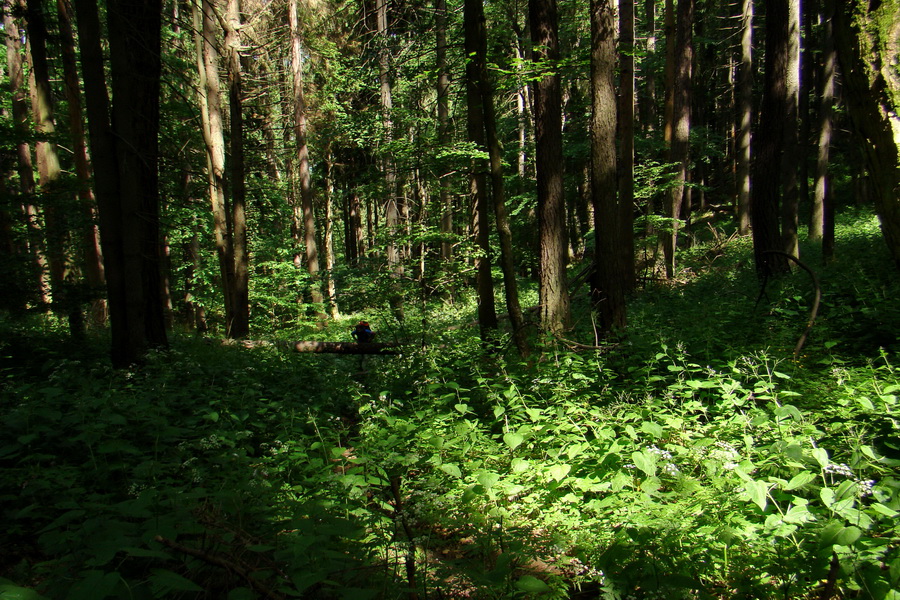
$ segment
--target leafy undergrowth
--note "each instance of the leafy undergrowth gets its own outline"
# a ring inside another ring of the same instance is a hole
[[[631,335],[609,352],[574,352],[549,343],[526,364],[484,355],[469,329],[447,330],[435,350],[368,358],[287,354],[273,348],[239,349],[180,338],[138,370],[117,373],[104,365],[101,341],[90,342],[73,360],[72,348],[51,333],[10,329],[3,337],[0,502],[4,527],[0,556],[0,596],[62,598],[457,598],[574,597],[620,599],[737,598],[900,598],[900,465],[897,285],[884,270],[877,233],[869,222],[843,231],[844,259],[820,272],[824,294],[819,320],[798,361],[791,356],[813,293],[802,273],[771,284],[758,304],[745,241],[735,240],[724,248],[698,248],[685,264],[681,285],[647,289],[633,302]]]

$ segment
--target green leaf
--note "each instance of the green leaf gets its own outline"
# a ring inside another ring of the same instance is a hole
[[[860,538],[863,532],[858,528],[854,526],[849,526],[843,528],[837,535],[835,539],[835,543],[845,546],[850,546]]]
[[[767,503],[767,498],[768,486],[763,481],[747,481],[744,487],[751,501],[755,503],[761,510],[765,510]]]
[[[511,450],[515,450],[524,440],[523,436],[517,433],[510,432],[503,435],[504,442]]]
[[[485,489],[489,489],[493,487],[500,479],[500,475],[498,473],[486,471],[482,471],[476,478],[479,484],[481,484]]]
[[[162,595],[167,595],[171,591],[203,592],[203,588],[186,578],[174,572],[164,569],[153,569],[153,574],[149,579],[154,590]]]
[[[558,464],[550,467],[549,472],[552,479],[556,481],[560,481],[566,477],[571,470],[571,465],[565,464]]]
[[[661,438],[663,433],[663,428],[658,424],[654,422],[650,421],[644,421],[641,425],[641,431],[648,434],[652,435],[656,439]]]
[[[631,457],[636,467],[648,476],[653,476],[656,472],[656,461],[648,457],[643,452],[633,452]]]
[[[823,469],[827,466],[830,462],[827,451],[825,449],[816,447],[812,449],[812,454],[815,459]]]
[[[469,406],[467,404],[463,403],[457,403],[454,408],[459,412],[462,414],[466,414],[469,410]]]
[[[457,464],[451,463],[446,463],[442,465],[441,464],[440,469],[447,474],[457,478],[461,478],[462,474],[460,469]]]
[[[783,488],[786,490],[793,490],[803,486],[809,483],[815,479],[816,475],[807,471],[803,471],[794,476]]]
[[[513,472],[518,473],[524,472],[530,468],[530,463],[525,459],[520,458],[516,458],[511,461],[510,465]]]
[[[45,600],[47,599],[33,590],[28,588],[18,586],[13,582],[7,579],[0,578],[0,597],[4,600]]]
[[[520,577],[516,583],[517,588],[527,593],[538,594],[546,593],[552,591],[550,587],[543,581],[531,575],[525,575]]]

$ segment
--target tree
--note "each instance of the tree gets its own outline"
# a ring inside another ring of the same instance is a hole
[[[570,304],[566,274],[566,253],[565,200],[563,184],[562,125],[562,102],[557,64],[559,60],[558,15],[555,0],[529,0],[529,17],[534,54],[533,58],[539,69],[548,70],[533,84],[536,166],[539,234],[540,238],[540,286],[541,326],[546,331],[557,334],[571,326]]]
[[[831,196],[831,183],[829,175],[829,163],[831,142],[833,130],[833,115],[836,56],[833,35],[834,0],[825,0],[822,18],[823,29],[822,34],[822,56],[820,77],[821,87],[819,95],[820,101],[818,115],[819,127],[815,176],[814,195],[811,211],[808,232],[808,238],[813,241],[822,241],[824,245],[826,215],[833,204]],[[830,228],[833,236],[833,221]]]
[[[678,0],[674,41],[671,104],[671,124],[667,129],[671,131],[668,162],[675,165],[673,181],[666,194],[666,215],[671,221],[671,232],[664,235],[664,248],[666,267],[666,276],[671,279],[674,275],[679,223],[689,162],[690,140],[691,92],[690,88],[693,53],[692,31],[694,7],[694,0]]]
[[[751,220],[753,231],[754,254],[757,273],[762,276],[786,272],[790,267],[784,257],[770,252],[779,250],[781,246],[778,220],[781,176],[781,156],[784,150],[784,125],[787,114],[788,95],[787,80],[789,56],[789,13],[788,0],[769,0],[766,4],[766,23],[764,88],[759,125],[754,140],[754,158],[751,174]]]
[[[615,64],[615,27],[614,8],[611,0],[593,0],[591,6],[591,87],[592,91],[591,130],[591,185],[595,224],[595,258],[596,268],[592,294],[601,316],[601,329],[606,332],[624,328],[626,324],[625,297],[625,278],[622,274],[620,218],[617,193],[615,136],[617,116],[614,82]]]
[[[799,257],[798,225],[799,221],[798,215],[800,198],[798,175],[800,167],[799,128],[800,62],[800,0],[788,0],[788,35],[787,44],[788,60],[785,83],[786,87],[785,98],[784,145],[782,157],[782,191],[781,212],[782,250],[794,257]]]
[[[737,71],[737,136],[735,146],[737,205],[738,231],[742,235],[750,234],[751,158],[751,133],[753,114],[753,0],[741,0],[740,37],[740,55]]]
[[[163,310],[160,271],[158,162],[159,100],[161,61],[161,3],[157,0],[110,0],[107,13],[112,103],[107,91],[101,42],[103,37],[96,0],[75,0],[80,43],[82,72],[93,159],[96,170],[95,187],[99,207],[100,229],[107,284],[112,343],[111,358],[115,366],[124,367],[139,361],[147,348],[167,345]]]
[[[900,21],[896,17],[900,12],[900,0],[886,0],[875,4],[856,0],[837,0],[834,24],[835,41],[846,91],[844,97],[854,128],[864,141],[865,163],[871,179],[876,209],[880,218],[883,235],[896,266],[900,269],[900,141],[900,78],[896,71],[896,58],[900,53]]]

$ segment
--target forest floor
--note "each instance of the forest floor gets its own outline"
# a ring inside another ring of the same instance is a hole
[[[761,298],[749,239],[713,234],[680,254],[679,276],[671,283],[648,278],[629,304],[629,331],[607,351],[574,350],[559,341],[534,339],[535,353],[524,362],[511,353],[486,355],[476,334],[473,302],[410,304],[401,323],[383,306],[353,316],[371,321],[383,341],[424,341],[394,357],[300,354],[273,347],[221,346],[187,334],[173,335],[171,350],[151,353],[145,365],[125,372],[111,369],[100,333],[77,345],[44,316],[2,321],[0,332],[0,597],[68,599],[137,598],[500,598],[715,599],[900,598],[900,375],[900,285],[872,215],[845,215],[838,230],[836,261],[823,267],[817,247],[803,244],[800,256],[818,275],[823,295],[818,318],[798,357],[793,350],[807,323],[814,287],[804,271],[769,282]],[[321,330],[312,323],[259,335],[270,339],[348,341],[353,318]],[[576,327],[567,337],[586,345],[593,342],[593,324],[585,296],[575,298]]]

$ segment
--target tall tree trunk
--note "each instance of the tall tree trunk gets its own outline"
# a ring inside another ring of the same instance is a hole
[[[750,234],[751,158],[751,132],[753,117],[753,7],[753,0],[742,0],[740,35],[741,39],[741,53],[738,65],[737,86],[738,86],[737,139],[735,146],[738,232],[742,235]]]
[[[618,167],[618,219],[621,238],[617,245],[621,255],[621,282],[626,292],[632,291],[635,283],[634,230],[634,138],[635,116],[635,72],[634,49],[635,5],[633,0],[619,0],[619,58],[620,70],[619,103],[617,119],[618,137],[620,145]]]
[[[75,0],[87,113],[90,130],[91,152],[96,170],[95,189],[99,205],[102,244],[107,282],[112,342],[111,355],[114,366],[124,367],[139,361],[148,347],[167,345],[161,298],[158,169],[159,91],[161,67],[161,2],[145,0],[110,0],[108,13],[112,92],[114,103],[111,107],[105,81],[99,13],[95,0]]]
[[[622,278],[621,253],[619,246],[621,241],[619,211],[617,194],[615,137],[617,118],[617,106],[614,83],[616,54],[615,47],[615,10],[612,0],[593,0],[591,4],[591,36],[592,42],[591,65],[592,108],[591,127],[592,169],[591,184],[595,226],[595,259],[596,268],[592,296],[601,317],[601,329],[606,333],[626,328],[625,286]]]
[[[240,0],[227,0],[225,22],[226,28],[225,43],[227,50],[227,68],[229,85],[231,166],[231,188],[232,192],[231,215],[231,233],[234,277],[233,310],[232,319],[228,327],[228,337],[233,338],[242,338],[249,335],[249,258],[247,233],[245,167],[243,143],[244,139],[242,66],[240,58],[241,38]]]
[[[106,301],[100,297],[100,291],[105,284],[98,228],[95,224],[96,212],[96,201],[91,184],[91,170],[83,124],[82,106],[77,67],[71,9],[67,0],[57,0],[57,10],[59,17],[59,24],[70,132],[72,138],[74,162],[79,185],[78,194],[84,223],[80,227],[80,246],[86,281],[91,291],[91,320],[94,325],[100,326],[106,323]]]
[[[12,14],[12,10],[5,10],[3,15],[4,31],[6,36],[7,64],[12,97],[11,102],[14,131],[16,135],[17,169],[23,216],[25,220],[31,266],[29,285],[35,293],[41,304],[50,305],[50,291],[44,276],[46,265],[42,232],[36,208],[34,204],[35,186],[31,148],[27,141],[32,135],[29,130],[28,105],[26,98],[27,92],[22,61],[22,37],[19,26]],[[24,9],[24,0],[16,0],[13,7],[19,10]]]
[[[29,57],[32,69],[31,80],[32,85],[31,94],[34,125],[37,136],[35,147],[40,188],[42,195],[46,233],[46,245],[54,310],[59,314],[68,316],[71,336],[78,337],[83,334],[83,320],[79,304],[71,292],[71,285],[66,280],[71,268],[66,253],[66,243],[68,239],[68,229],[64,226],[59,207],[64,192],[60,189],[59,182],[62,173],[56,143],[51,140],[55,133],[54,110],[46,48],[47,33],[41,4],[41,0],[26,0]]]
[[[333,198],[332,157],[329,149],[326,153],[325,168],[324,195],[325,215],[324,232],[326,287],[329,313],[332,319],[337,319],[340,315],[337,301],[334,274],[335,260],[333,238]]]
[[[379,51],[379,76],[382,119],[385,132],[385,142],[388,146],[393,139],[393,128],[392,113],[393,109],[392,90],[390,75],[390,60],[388,28],[387,0],[376,0],[376,16]],[[396,166],[391,158],[385,153],[383,159],[386,191],[385,214],[385,223],[389,240],[386,252],[387,261],[394,277],[402,276],[402,265],[400,261],[400,252],[395,240],[400,220]],[[392,302],[396,304],[399,298],[394,298]]]
[[[490,226],[490,202],[488,194],[486,173],[487,165],[483,159],[475,158],[473,162],[470,178],[470,189],[474,204],[474,222],[476,246],[479,251],[476,261],[476,270],[478,298],[478,314],[481,337],[485,344],[493,344],[498,324],[491,271]],[[482,0],[464,0],[464,19],[465,55],[471,57],[466,63],[465,71],[466,79],[467,129],[469,140],[479,148],[485,148],[485,132],[482,96],[480,86],[481,70],[477,61],[483,24],[483,15]]]
[[[324,318],[325,314],[322,310],[323,300],[319,275],[320,270],[311,184],[307,138],[307,124],[306,105],[303,88],[303,77],[302,64],[303,58],[302,41],[299,27],[298,0],[290,0],[288,9],[292,46],[291,64],[293,77],[294,125],[300,195],[303,217],[303,224],[306,265],[311,281],[310,293],[312,302],[316,307],[316,311],[320,318]]]
[[[844,97],[854,128],[864,140],[865,160],[870,177],[876,208],[880,218],[883,235],[896,265],[900,269],[900,113],[900,79],[896,67],[896,57],[900,55],[900,21],[896,18],[899,11],[897,0],[870,3],[857,0],[838,0],[834,22],[835,38],[845,91]]]
[[[541,326],[545,331],[557,334],[569,328],[571,324],[570,304],[566,276],[566,247],[565,204],[563,177],[561,94],[558,72],[543,74],[533,85],[535,126],[538,217],[540,241],[540,284]],[[558,14],[555,0],[529,0],[529,16],[535,63],[555,70],[559,59]]]
[[[834,85],[835,81],[836,54],[833,36],[834,0],[825,0],[822,17],[822,56],[820,78],[821,84],[820,99],[818,115],[819,119],[817,154],[814,193],[807,238],[812,241],[822,241],[824,234],[824,220],[826,201],[830,194],[831,183],[828,170],[829,165],[831,141],[833,130]]]
[[[235,293],[232,242],[229,231],[229,219],[225,194],[225,147],[218,62],[219,53],[216,48],[217,33],[215,8],[210,0],[200,0],[202,13],[194,4],[195,38],[200,84],[197,88],[203,134],[207,152],[210,203],[213,220],[213,231],[223,293],[227,335],[234,320]]]
[[[656,0],[644,0],[646,24],[646,56],[641,63],[642,77],[644,81],[644,91],[640,98],[639,115],[642,131],[653,131],[658,128],[656,106],[656,72],[653,65],[657,39],[656,24]]]
[[[677,9],[675,43],[673,92],[672,93],[672,124],[668,162],[676,165],[672,184],[666,195],[666,215],[671,221],[671,232],[664,234],[664,251],[667,277],[671,279],[675,273],[675,259],[681,210],[685,192],[690,146],[689,142],[691,103],[691,71],[693,56],[692,30],[694,6],[694,0],[679,0]]]
[[[441,148],[448,148],[451,142],[449,100],[450,84],[450,77],[446,61],[447,39],[446,35],[447,21],[447,11],[446,0],[434,0],[436,44],[436,66],[437,74],[436,91],[437,95],[438,141]],[[440,231],[444,238],[441,243],[441,259],[450,260],[452,256],[452,243],[449,239],[453,232],[453,211],[450,180],[446,173],[442,173],[439,179]]]
[[[786,272],[789,268],[787,260],[779,255],[767,253],[782,249],[779,228],[779,187],[781,180],[781,155],[784,149],[784,130],[788,100],[787,77],[789,65],[789,11],[788,0],[768,0],[766,4],[766,23],[764,89],[758,129],[754,137],[754,157],[751,176],[751,216],[756,272],[761,276]]]
[[[784,150],[782,156],[782,182],[783,192],[781,210],[782,251],[799,258],[798,222],[799,202],[799,104],[800,80],[800,0],[789,0],[788,5],[789,14],[788,31],[788,63],[786,83],[786,111],[784,125]]]

